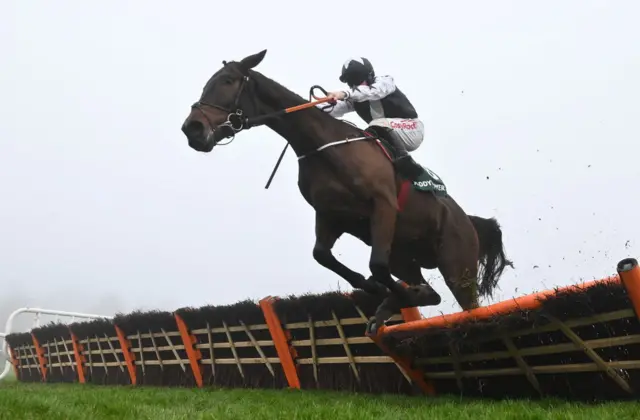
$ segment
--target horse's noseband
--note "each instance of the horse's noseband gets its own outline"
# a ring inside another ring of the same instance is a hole
[[[236,95],[232,109],[200,100],[194,103],[191,107],[193,109],[198,109],[206,119],[212,134],[219,130],[224,134],[220,139],[229,138],[232,140],[222,145],[228,144],[235,139],[235,134],[247,128],[248,118],[244,116],[244,112],[239,106],[240,99],[245,86],[249,80],[249,76],[243,76],[241,84]],[[207,115],[202,109],[202,106],[207,106],[218,109],[228,113],[226,121],[216,126],[212,122]],[[216,142],[214,138],[214,145],[217,145],[219,140]]]

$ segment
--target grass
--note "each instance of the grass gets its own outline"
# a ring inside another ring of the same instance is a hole
[[[640,403],[609,403],[597,405],[576,404],[550,400],[539,401],[511,401],[495,402],[442,397],[434,399],[419,397],[357,395],[335,392],[279,390],[200,389],[137,387],[112,387],[93,385],[63,384],[22,384],[16,381],[3,381],[0,385],[0,419],[29,419],[44,418],[48,420],[97,419],[249,419],[253,420],[272,419],[357,419],[394,420],[427,419],[431,420],[536,419],[589,419],[608,420],[638,419]]]
[[[0,380],[0,384],[4,384],[12,381],[16,381],[15,373],[13,369],[12,368],[9,372],[8,376],[6,377],[1,381]],[[5,366],[4,362],[1,362],[0,365],[0,371],[1,373]]]

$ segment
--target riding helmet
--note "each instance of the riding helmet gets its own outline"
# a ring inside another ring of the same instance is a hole
[[[344,63],[342,67],[342,72],[339,80],[344,83],[348,84],[352,88],[359,85],[364,82],[373,83],[375,77],[375,73],[372,65],[368,59],[363,57],[359,57],[357,58],[351,58]]]

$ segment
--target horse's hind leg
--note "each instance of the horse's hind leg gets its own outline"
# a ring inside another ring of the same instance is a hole
[[[438,268],[454,297],[463,310],[470,310],[478,307],[477,277],[478,271],[478,244],[473,234],[466,237],[462,237],[460,232],[450,227],[445,230],[438,258]]]
[[[319,264],[337,274],[351,284],[354,288],[363,290],[369,293],[377,294],[386,292],[383,287],[373,282],[366,281],[364,276],[350,269],[336,259],[332,253],[332,249],[338,239],[344,232],[336,223],[332,223],[332,219],[317,212],[316,213],[316,223],[315,227],[316,241],[313,250],[313,257]]]

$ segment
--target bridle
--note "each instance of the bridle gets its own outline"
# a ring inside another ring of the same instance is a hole
[[[242,75],[241,83],[231,109],[229,108],[207,102],[201,99],[193,104],[190,108],[197,109],[203,116],[209,125],[211,135],[213,136],[216,130],[223,130],[224,136],[220,139],[231,138],[227,143],[220,144],[214,140],[214,145],[229,145],[235,138],[235,134],[243,130],[250,129],[249,118],[244,116],[244,112],[239,105],[241,97],[245,87],[250,80],[249,76]],[[212,122],[202,108],[202,106],[206,106],[218,109],[228,113],[226,121],[216,126]],[[224,66],[228,65],[227,61],[223,61]]]
[[[336,105],[336,101],[329,97],[327,91],[318,85],[311,86],[309,93],[309,102],[248,118],[240,106],[240,100],[250,80],[249,76],[241,73],[242,79],[231,108],[207,102],[202,99],[192,104],[191,108],[199,111],[208,123],[210,130],[207,140],[213,136],[213,145],[228,145],[235,139],[235,135],[241,131],[261,124],[275,117],[279,117],[305,109],[312,108],[325,102],[326,106],[320,107],[323,112],[329,112]],[[377,139],[376,136],[367,135],[361,137],[349,138],[332,142],[319,147],[306,154],[297,157],[300,160],[325,149],[355,141]],[[227,117],[224,122],[216,126],[212,122],[202,108],[204,105],[227,113]],[[288,141],[277,162],[265,188],[268,188],[289,145]],[[230,138],[229,142],[220,144],[215,135],[216,130],[225,130],[219,140]],[[318,88],[326,97],[320,98],[314,93]],[[224,60],[222,64],[226,67],[228,63]],[[355,124],[350,124],[357,128]],[[232,69],[237,72],[237,69]]]
[[[226,145],[231,143],[235,139],[235,135],[241,131],[261,124],[274,117],[278,117],[304,109],[311,108],[318,104],[331,102],[328,107],[322,108],[323,111],[334,107],[336,102],[327,97],[328,92],[321,87],[317,85],[312,86],[310,90],[310,98],[315,98],[315,101],[304,104],[278,110],[262,115],[249,118],[245,114],[239,105],[241,97],[250,80],[249,76],[241,73],[242,79],[231,108],[207,102],[201,99],[191,106],[192,109],[198,109],[208,123],[210,130],[209,137],[213,137],[214,146],[219,144],[215,137],[216,130],[224,130],[220,139],[230,138],[229,142],[219,145]],[[216,126],[212,122],[202,108],[202,106],[206,106],[218,109],[224,112],[228,113],[226,121]],[[314,93],[315,89],[319,89],[325,94],[325,98],[318,98]],[[223,61],[224,66],[228,65],[227,61]],[[238,72],[237,68],[232,70]]]

